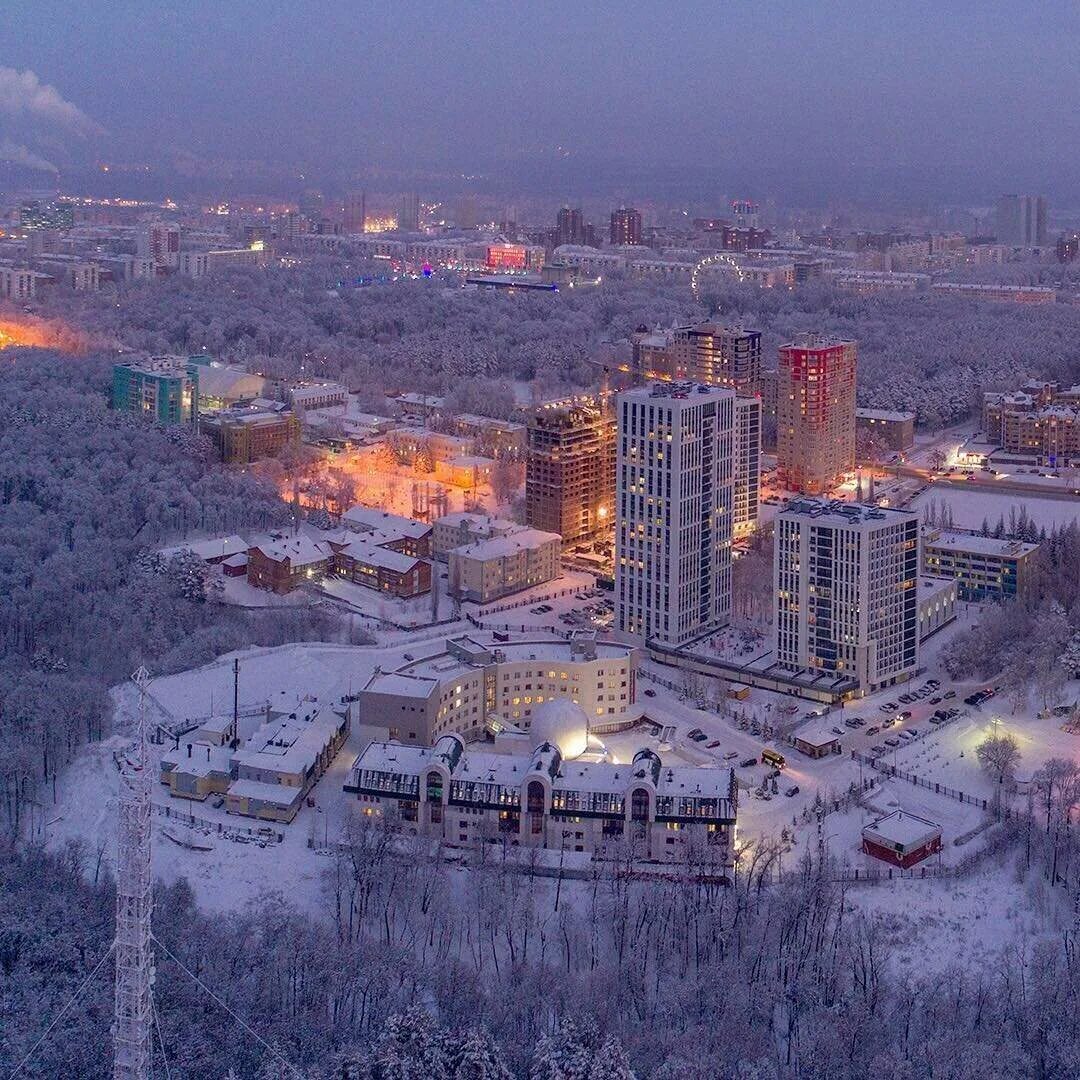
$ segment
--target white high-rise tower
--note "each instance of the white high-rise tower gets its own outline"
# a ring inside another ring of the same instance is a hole
[[[626,640],[680,646],[726,625],[730,619],[733,510],[733,444],[735,391],[696,383],[658,383],[621,393],[616,398],[617,433],[616,628]]]

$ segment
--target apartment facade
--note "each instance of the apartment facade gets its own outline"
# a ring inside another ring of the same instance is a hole
[[[615,561],[615,627],[625,639],[677,647],[728,624],[731,607],[731,549],[733,522],[735,391],[693,383],[656,383],[617,395],[617,470],[618,498]]]
[[[909,678],[917,669],[919,641],[919,520],[916,512],[812,499],[795,499],[777,518],[774,569],[776,657],[784,669],[853,677],[864,694]]]
[[[153,356],[142,360],[114,365],[111,400],[113,409],[138,414],[165,425],[185,424],[197,426],[199,418],[199,368],[185,357],[173,356]]]
[[[864,432],[876,440],[884,449],[895,452],[903,452],[914,446],[914,434],[915,414],[911,412],[881,410],[862,408],[855,411],[856,430]]]
[[[528,528],[517,529],[450,550],[448,554],[448,589],[451,595],[463,600],[483,604],[555,579],[561,574],[561,537],[557,534]]]
[[[362,724],[387,731],[390,740],[430,746],[442,734],[480,732],[492,723],[529,730],[534,709],[555,699],[579,705],[592,723],[623,717],[636,703],[636,650],[624,645],[597,642],[595,635],[580,633],[569,639],[538,639],[490,644],[468,637],[446,640],[443,652],[404,664],[392,672],[376,672],[358,696],[358,717]]]
[[[666,766],[652,749],[639,749],[630,764],[565,760],[557,746],[544,741],[528,754],[500,754],[469,749],[458,735],[446,735],[431,748],[390,743],[371,743],[356,761],[343,788],[358,799],[365,815],[389,818],[405,831],[436,838],[453,847],[495,842],[613,857],[630,849],[635,855],[669,863],[698,862],[723,870],[732,865],[738,798],[733,770],[707,767]]]
[[[854,470],[855,446],[856,342],[829,339],[808,333],[779,349],[777,400],[777,456],[779,477],[788,488],[810,495],[826,495]]]
[[[738,538],[753,532],[758,523],[760,504],[760,486],[763,401],[758,397],[735,397],[734,415],[733,516],[733,537]]]
[[[526,519],[531,528],[559,534],[568,545],[594,535],[610,524],[613,514],[615,475],[615,420],[606,407],[595,398],[546,404],[534,409],[528,418],[528,452],[526,466]]]
[[[1029,585],[1035,570],[1035,555],[1040,545],[1007,539],[1000,539],[931,528],[926,528],[922,538],[923,564],[927,574],[956,579],[960,599],[970,601],[999,598],[1014,598],[1021,595]]]
[[[1061,389],[1057,383],[1028,380],[1018,391],[1006,393],[983,393],[983,430],[988,441],[994,442],[1007,453],[1036,458],[1040,463],[1053,466],[1066,465],[1080,455],[1080,385]]]
[[[203,417],[201,427],[214,443],[223,463],[243,465],[280,454],[285,449],[299,445],[302,431],[300,419],[292,412],[284,409],[237,405]]]

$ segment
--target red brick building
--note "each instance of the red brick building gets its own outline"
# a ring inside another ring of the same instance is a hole
[[[333,564],[333,552],[329,545],[320,544],[303,535],[291,537],[274,536],[253,546],[248,550],[247,577],[249,584],[280,594],[287,593],[306,581],[323,578]]]
[[[363,586],[402,598],[409,598],[429,592],[432,586],[431,563],[390,547],[359,539],[343,546],[335,544],[334,569],[337,574]],[[405,543],[400,538],[397,543]]]
[[[862,829],[862,849],[864,853],[898,868],[906,869],[941,851],[942,845],[942,831],[940,826],[928,820],[898,809]]]

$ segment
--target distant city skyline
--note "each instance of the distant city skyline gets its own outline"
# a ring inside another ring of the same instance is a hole
[[[631,1],[607,12],[567,5],[469,4],[436,25],[430,10],[409,2],[361,11],[349,4],[191,2],[180,12],[128,4],[46,3],[8,10],[0,20],[10,44],[0,75],[0,187],[30,172],[129,189],[235,187],[280,193],[383,177],[383,190],[515,190],[562,195],[651,190],[660,198],[685,199],[717,187],[814,206],[836,198],[994,202],[1003,191],[1036,190],[1063,206],[1076,188],[1078,165],[1059,152],[1080,136],[1080,120],[1071,107],[1080,79],[1074,56],[1080,13],[1060,2],[1031,8],[995,2],[871,9],[847,0],[822,0],[808,21],[800,5],[732,3],[722,9],[688,0],[657,7]]]

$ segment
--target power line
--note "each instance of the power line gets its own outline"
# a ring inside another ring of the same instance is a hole
[[[237,1014],[206,984],[195,974],[158,939],[156,935],[152,935],[152,939],[163,951],[174,962],[231,1017],[279,1061],[299,1080],[305,1080],[304,1075],[273,1047],[269,1044]]]
[[[101,968],[112,953],[116,945],[115,938],[95,967],[86,977],[68,1001],[59,1011],[41,1036],[30,1050],[19,1063],[10,1075],[8,1080],[13,1080],[17,1076],[74,1003]]]
[[[151,998],[151,1004],[154,1026],[157,1036],[161,1052],[162,1060],[165,1070],[166,1080],[171,1080],[171,1076],[164,1043],[160,1027],[158,1011],[156,1007],[156,1003]]]

